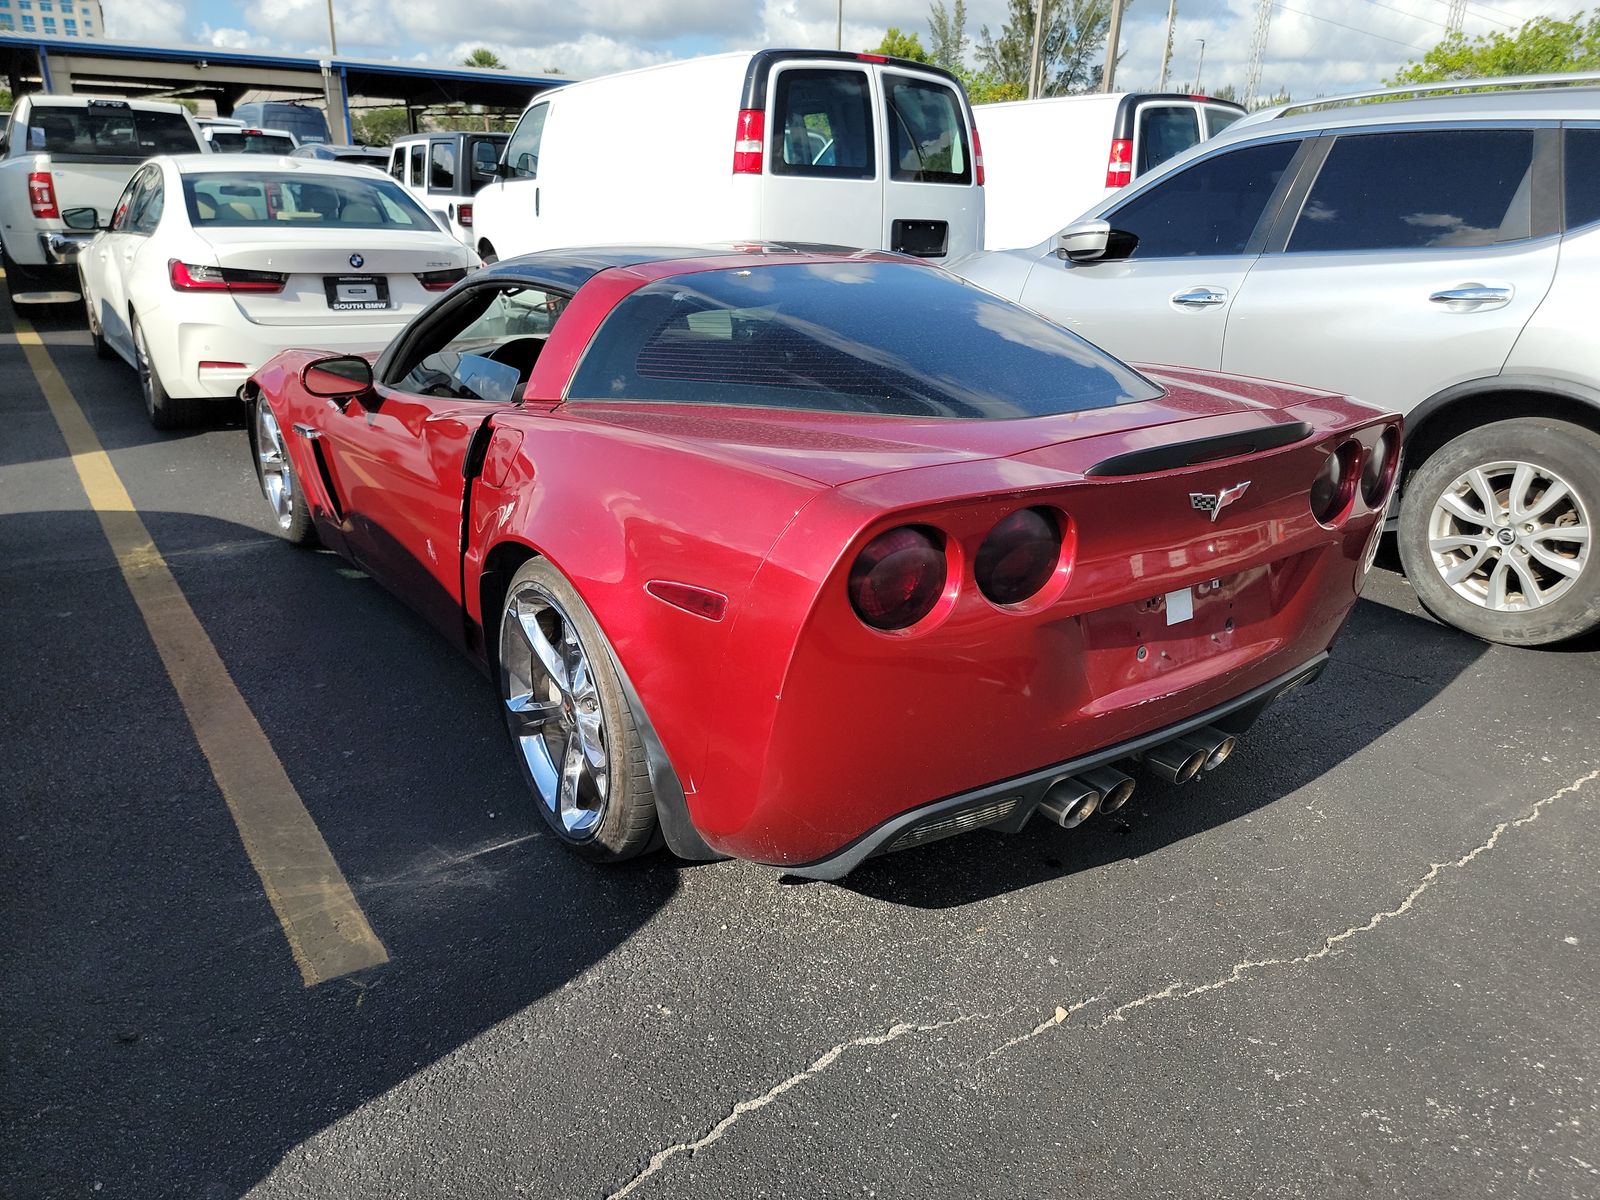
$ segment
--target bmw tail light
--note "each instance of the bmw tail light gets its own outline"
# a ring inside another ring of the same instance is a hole
[[[1041,508],[1029,508],[1014,512],[997,523],[982,543],[975,561],[975,578],[980,591],[992,602],[1002,605],[1019,604],[1037,594],[1050,579],[1060,561],[1062,548],[1062,532],[1056,514]]]
[[[35,218],[46,219],[59,219],[60,215],[51,174],[47,172],[31,172],[28,177],[28,192],[32,214]]]
[[[1398,432],[1393,425],[1386,427],[1373,450],[1367,457],[1363,466],[1361,481],[1363,499],[1370,508],[1379,508],[1386,503],[1398,464]]]
[[[287,281],[287,275],[271,272],[227,268],[206,264],[190,264],[174,259],[169,261],[169,279],[174,291],[211,291],[277,293],[282,291]]]
[[[973,160],[976,186],[985,186],[985,171],[983,154],[977,126],[974,121],[971,132],[972,136]]]
[[[417,278],[425,290],[437,292],[446,291],[456,283],[465,278],[467,273],[464,268],[452,269],[418,273]]]
[[[1118,188],[1130,184],[1132,176],[1132,139],[1119,138],[1112,141],[1109,154],[1105,184],[1106,188]]]
[[[762,166],[764,135],[764,111],[757,109],[743,109],[738,113],[733,161],[733,174],[762,174]]]
[[[1313,481],[1310,490],[1310,507],[1315,518],[1325,526],[1334,525],[1349,511],[1359,475],[1360,447],[1352,441],[1342,444],[1329,454]]]
[[[934,609],[944,588],[948,572],[946,556],[938,533],[925,527],[904,526],[882,533],[865,546],[850,569],[847,586],[851,605],[863,623],[880,630],[903,630],[924,618]]]

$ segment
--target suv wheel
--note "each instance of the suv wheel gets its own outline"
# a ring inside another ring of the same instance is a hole
[[[1405,570],[1424,606],[1438,618],[1489,641],[1515,645],[1544,645],[1576,636],[1600,625],[1600,569],[1593,546],[1594,521],[1600,518],[1600,436],[1585,428],[1555,421],[1524,418],[1488,424],[1455,438],[1426,460],[1407,481],[1399,528],[1399,547]]]

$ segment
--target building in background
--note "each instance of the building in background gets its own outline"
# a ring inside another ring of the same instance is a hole
[[[66,38],[104,38],[104,31],[101,0],[0,0],[0,31]]]

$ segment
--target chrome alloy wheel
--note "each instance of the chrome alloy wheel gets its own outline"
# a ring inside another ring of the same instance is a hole
[[[1547,468],[1523,461],[1496,461],[1463,473],[1442,493],[1430,515],[1428,525],[1429,553],[1444,582],[1463,598],[1479,606],[1498,612],[1521,612],[1539,608],[1561,598],[1584,569],[1590,557],[1590,520],[1582,498],[1566,481]]]
[[[608,739],[603,709],[589,660],[571,618],[550,593],[536,583],[524,582],[508,597],[503,609],[500,637],[500,671],[508,724],[543,804],[562,830],[576,841],[590,836],[605,815],[610,790]]]
[[[281,431],[269,405],[263,400],[258,400],[256,407],[257,458],[259,467],[261,490],[271,509],[280,528],[286,530],[290,527],[294,513],[294,484]]]

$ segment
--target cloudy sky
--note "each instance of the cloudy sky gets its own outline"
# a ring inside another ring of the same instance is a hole
[[[341,54],[451,64],[476,45],[490,46],[511,66],[531,72],[584,76],[721,50],[767,46],[833,46],[837,0],[478,0],[466,5],[459,0],[334,0]],[[1298,97],[1374,84],[1441,38],[1450,0],[1285,0],[1274,8],[1262,82],[1264,93],[1286,88]],[[110,35],[133,40],[311,52],[327,51],[326,0],[105,0]],[[1203,87],[1245,83],[1256,0],[1179,0],[1171,80],[1193,81],[1204,38]],[[1167,0],[1128,0],[1118,84],[1130,88],[1153,86],[1157,79]],[[917,32],[927,41],[928,0],[844,0],[843,45],[854,50],[875,45],[889,25]],[[1583,0],[1471,0],[1465,29],[1470,35],[1508,29],[1537,14],[1568,15]],[[1006,0],[969,0],[969,31],[974,40],[985,23],[998,35]]]

